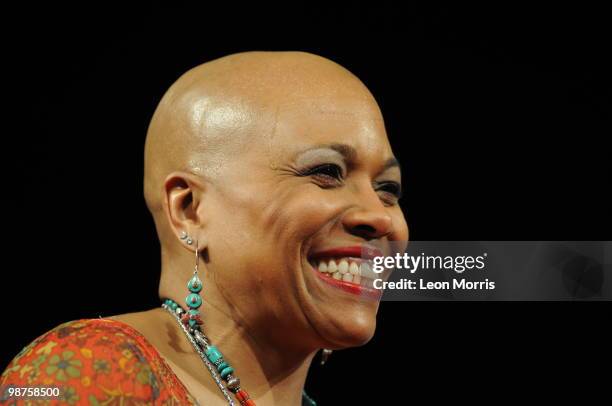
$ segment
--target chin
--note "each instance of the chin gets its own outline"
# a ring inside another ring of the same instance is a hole
[[[324,339],[321,348],[338,349],[362,346],[369,342],[375,333],[376,325],[376,317],[379,305],[380,291],[375,291],[369,286],[368,279],[363,278],[360,284],[347,281],[341,281],[317,270],[315,260],[307,260],[304,270],[306,288],[298,295],[302,301],[302,307],[320,339]]]
[[[376,318],[375,313],[361,311],[350,314],[343,312],[344,317],[329,317],[328,324],[323,330],[325,339],[331,344],[329,348],[334,349],[338,349],[362,346],[369,342],[374,335],[376,327]]]

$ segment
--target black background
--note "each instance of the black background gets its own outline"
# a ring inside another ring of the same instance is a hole
[[[171,6],[27,6],[4,12],[4,67],[5,128],[3,139],[6,232],[2,281],[4,330],[0,358],[1,369],[28,342],[63,321],[149,309],[158,305],[159,247],[142,195],[142,154],[146,128],[156,104],[169,85],[187,69],[217,57],[245,50],[304,50],[325,56],[347,67],[366,83],[380,103],[396,155],[402,160],[405,196],[402,203],[414,240],[610,240],[609,178],[610,94],[610,26],[605,10],[585,5],[568,7],[531,5],[426,7],[357,3],[331,6],[307,2],[270,6],[194,2]],[[424,396],[427,401],[550,401],[554,396],[592,405],[591,396],[605,394],[597,371],[610,371],[610,310],[597,303],[452,303],[382,303],[376,337],[366,347],[336,352],[325,368],[313,367],[306,387],[319,404],[409,404]]]

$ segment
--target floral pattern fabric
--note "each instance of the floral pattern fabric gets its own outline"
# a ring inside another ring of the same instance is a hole
[[[141,334],[127,324],[112,319],[83,319],[68,322],[58,326],[35,340],[27,346],[14,358],[0,377],[0,386],[14,385],[19,387],[56,386],[60,388],[62,399],[47,400],[10,398],[5,400],[0,393],[0,404],[15,405],[83,405],[106,406],[123,405],[193,405],[198,404],[156,350]]]

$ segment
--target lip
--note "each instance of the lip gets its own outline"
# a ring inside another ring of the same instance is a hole
[[[335,247],[315,252],[309,255],[309,260],[312,270],[318,277],[321,280],[327,284],[351,294],[373,300],[380,301],[383,291],[381,290],[336,279],[325,273],[319,272],[312,264],[318,260],[324,258],[353,258],[364,261],[372,260],[375,257],[383,255],[382,251],[378,248],[367,245],[357,245],[353,246],[347,246]]]
[[[340,289],[348,293],[358,296],[377,301],[381,299],[383,292],[380,290],[359,285],[353,283],[335,279],[332,277],[317,271],[313,267],[313,272],[324,282],[332,286],[332,287]]]

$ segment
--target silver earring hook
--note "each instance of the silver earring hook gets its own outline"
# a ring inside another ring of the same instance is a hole
[[[196,240],[196,250],[195,248],[196,261],[194,274],[197,274],[199,269],[199,240]]]
[[[327,362],[333,351],[330,349],[323,349],[321,355],[320,365],[323,366]]]

